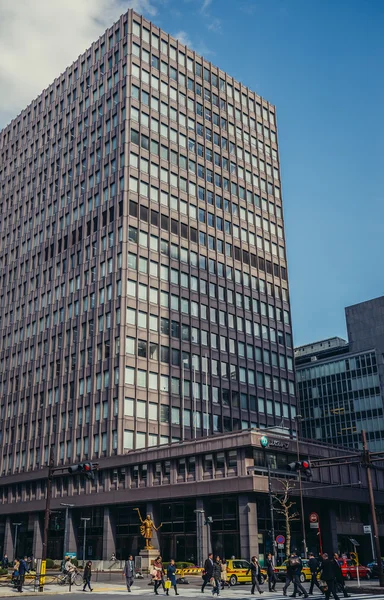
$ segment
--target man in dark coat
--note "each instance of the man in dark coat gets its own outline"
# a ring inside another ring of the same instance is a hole
[[[268,581],[269,590],[270,592],[275,591],[275,588],[277,580],[276,575],[274,569],[274,565],[272,555],[270,552],[267,556],[266,565],[267,569]]]
[[[339,557],[337,553],[334,553],[333,560],[335,564],[336,580],[336,587],[337,591],[342,591],[345,598],[350,597],[350,593],[349,595],[345,587],[345,583],[341,567],[339,563]]]
[[[321,567],[321,579],[327,583],[327,589],[325,593],[326,600],[329,600],[331,594],[334,596],[335,600],[340,600],[337,594],[336,589],[336,568],[334,560],[329,558],[327,552],[322,555],[323,560]]]
[[[308,567],[310,568],[311,576],[311,580],[309,592],[309,595],[313,595],[313,591],[315,584],[320,591],[321,591],[317,578],[317,575],[319,570],[319,566],[320,566],[319,562],[315,557],[313,553],[309,553]]]
[[[300,557],[294,552],[289,556],[287,567],[286,581],[283,590],[283,595],[286,596],[287,594],[287,589],[292,582],[294,585],[294,591],[291,597],[296,597],[298,591],[302,593],[306,599],[309,596],[305,589],[302,585],[300,581],[300,576],[302,568],[302,562]]]
[[[203,593],[206,586],[210,580],[212,576],[213,570],[213,553],[209,553],[208,557],[205,562],[204,567],[203,582],[201,590],[202,594]]]

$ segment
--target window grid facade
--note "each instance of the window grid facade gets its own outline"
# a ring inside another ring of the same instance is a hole
[[[292,428],[295,411],[293,356],[275,110],[273,106],[130,10],[0,133],[0,276],[1,280],[0,365],[0,418],[5,424],[0,435],[0,474],[39,468],[48,462],[49,446],[54,445],[56,463],[100,457],[209,434],[279,424]]]

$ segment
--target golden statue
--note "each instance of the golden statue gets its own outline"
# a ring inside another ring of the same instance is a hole
[[[162,522],[157,528],[155,525],[149,513],[143,521],[139,508],[134,508],[133,510],[137,511],[141,523],[140,528],[140,533],[144,538],[146,543],[145,545],[145,549],[153,549],[153,546],[151,544],[152,534],[153,530],[158,531],[162,526]]]

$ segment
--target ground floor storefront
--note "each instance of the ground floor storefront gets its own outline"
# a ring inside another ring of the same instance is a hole
[[[112,555],[123,561],[130,553],[137,556],[144,545],[137,508],[143,517],[149,513],[159,529],[151,542],[164,558],[195,563],[210,550],[224,557],[248,558],[256,554],[262,560],[272,548],[273,536],[287,536],[284,516],[275,500],[272,525],[269,488],[274,496],[281,492],[284,481],[290,481],[290,497],[295,503],[291,511],[298,513],[291,521],[291,548],[303,552],[303,537],[297,476],[289,472],[288,466],[297,456],[296,440],[269,432],[267,448],[261,445],[262,433],[254,430],[139,451],[101,460],[95,479],[89,481],[80,476],[71,476],[63,470],[53,480],[51,510],[49,522],[47,554],[49,558],[60,559],[65,551],[73,552],[82,560],[85,547],[85,559],[109,561]],[[351,539],[357,540],[362,563],[372,561],[371,535],[364,534],[364,526],[371,525],[365,469],[359,464],[351,466],[339,464],[324,469],[314,469],[312,481],[303,483],[304,524],[308,551],[349,552],[353,550]],[[43,530],[47,469],[35,472],[18,474],[0,479],[0,555],[7,553],[10,558],[26,554],[39,558],[42,553]],[[376,511],[384,556],[384,478],[382,470],[375,470],[373,474]],[[299,449],[300,456],[311,457],[337,456],[343,450],[300,440]],[[319,528],[312,527],[310,517],[314,512],[318,516]],[[285,548],[279,548],[279,561],[283,561]]]

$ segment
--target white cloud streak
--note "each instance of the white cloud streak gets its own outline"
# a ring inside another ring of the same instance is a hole
[[[177,39],[184,45],[191,49],[194,49],[194,46],[191,40],[188,35],[188,33],[182,30],[178,32],[173,36]]]
[[[82,53],[110,26],[129,8],[150,17],[157,12],[152,0],[0,0],[0,129],[4,126],[26,106]]]

